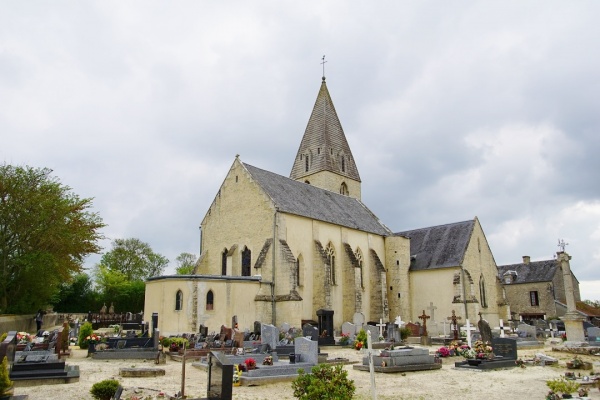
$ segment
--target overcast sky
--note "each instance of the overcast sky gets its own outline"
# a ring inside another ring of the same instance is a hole
[[[237,153],[244,162],[288,177],[321,82],[323,54],[328,87],[362,177],[363,202],[394,232],[479,218],[498,265],[517,263],[527,254],[534,260],[551,259],[558,249],[558,238],[565,240],[584,299],[600,300],[600,50],[599,1],[404,2],[341,1],[105,2],[1,2],[0,19],[0,162],[49,168],[80,197],[94,197],[94,208],[106,222],[104,248],[115,238],[138,238],[172,261],[168,273],[174,272],[176,255],[186,251],[198,255],[200,223]],[[86,264],[91,267],[99,258],[90,257]]]

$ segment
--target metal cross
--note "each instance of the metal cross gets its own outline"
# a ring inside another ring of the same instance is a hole
[[[323,79],[325,79],[325,63],[328,61],[325,61],[325,55],[323,55],[321,64],[323,65]]]
[[[565,242],[563,239],[559,239],[558,241],[558,245],[559,249],[563,252],[565,251],[565,247],[570,244],[566,243]]]

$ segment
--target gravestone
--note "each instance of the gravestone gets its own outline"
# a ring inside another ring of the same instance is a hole
[[[523,324],[519,324],[517,328],[518,332],[518,336],[522,338],[536,338],[536,328],[533,326],[528,325],[521,323]]]
[[[207,398],[209,399],[232,400],[233,373],[233,365],[223,353],[214,351],[210,353],[208,359],[208,369]]]
[[[261,333],[261,327],[262,325],[260,321],[254,321],[254,326],[253,333],[256,335],[260,335]]]
[[[309,324],[305,324],[303,327],[302,334],[303,336],[312,339],[310,340],[318,341],[319,336],[318,333],[318,328],[314,326]]]
[[[17,332],[15,331],[9,331],[4,341],[0,345],[0,362],[7,356],[8,363],[11,364],[13,363],[15,355],[17,343],[17,338],[16,340]]]
[[[299,361],[303,363],[314,364],[315,366],[318,362],[318,343],[305,337],[297,337],[294,342],[294,349],[296,357],[296,361],[298,361],[298,355],[300,355]]]
[[[492,341],[492,333],[491,328],[488,322],[482,319],[481,318],[478,322],[478,328],[481,336],[481,340],[485,343],[491,343]]]
[[[261,340],[262,344],[268,344],[273,352],[275,350],[279,341],[279,329],[273,325],[267,324],[261,324]]]
[[[363,313],[357,312],[359,313],[355,313],[353,317],[353,324],[357,327],[357,331],[361,331],[360,330],[365,323],[365,317]]]
[[[158,323],[159,321],[157,312],[153,312],[155,313],[152,313],[152,334],[154,337],[155,333],[155,332],[158,328]]]
[[[334,345],[335,343],[333,327],[333,320],[334,312],[333,310],[319,309],[316,313],[318,318],[319,340],[319,344],[324,345]]]
[[[365,325],[363,328],[367,334],[371,333],[371,337],[374,338],[378,338],[379,336],[379,331],[378,327],[370,325]]]
[[[351,340],[355,337],[357,331],[355,325],[349,322],[344,322],[342,325],[341,330],[343,335],[348,335]]]
[[[234,347],[238,347],[239,348],[244,347],[244,340],[245,334],[242,332],[238,332],[240,331],[234,333]]]
[[[412,323],[410,323],[410,322],[406,324],[406,326],[410,331],[410,336],[420,336],[420,325]]]
[[[394,323],[388,323],[387,326],[387,340],[390,341],[399,342],[401,341],[401,337],[400,332],[398,326]]]
[[[372,355],[374,372],[379,372],[388,373],[414,371],[441,369],[443,364],[436,362],[434,355],[429,354],[428,348],[410,347],[405,347],[397,350],[382,350],[379,355]],[[368,357],[364,357],[361,365],[354,365],[352,369],[365,371],[369,370]]]
[[[288,333],[291,327],[289,323],[284,322],[280,327],[280,331],[287,333]]]
[[[502,338],[498,337],[492,339],[491,344],[493,351],[496,356],[500,356],[505,359],[512,360],[517,360],[517,344],[516,340],[509,338]]]
[[[589,327],[587,330],[588,337],[600,337],[600,328],[593,326],[595,327]]]

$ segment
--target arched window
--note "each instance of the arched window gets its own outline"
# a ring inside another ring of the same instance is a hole
[[[214,296],[212,290],[209,290],[206,296],[206,310],[213,310],[214,308]]]
[[[335,261],[335,249],[334,249],[332,244],[330,242],[325,250],[327,255],[327,257],[329,262],[330,268],[329,280],[332,285],[336,285]]]
[[[309,158],[308,153],[305,158],[305,172],[308,172],[309,168]]]
[[[227,258],[228,250],[225,248],[222,253],[222,275],[227,275]]]
[[[183,294],[181,290],[178,290],[176,294],[175,305],[175,310],[178,311],[182,310],[183,302]]]
[[[481,275],[479,283],[480,298],[481,306],[485,308],[487,307],[487,299],[485,285],[485,281],[483,275]]]
[[[245,246],[242,252],[242,276],[250,276],[251,274],[251,250],[250,250],[246,247]]]
[[[344,156],[342,156],[341,161],[341,168],[342,172],[345,172],[345,160]]]
[[[349,194],[348,188],[345,182],[342,182],[341,186],[340,187],[340,194],[348,196]]]

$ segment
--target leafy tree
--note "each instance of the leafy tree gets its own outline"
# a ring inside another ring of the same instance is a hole
[[[307,374],[303,369],[298,369],[298,377],[292,383],[293,394],[295,398],[302,400],[325,400],[352,399],[356,388],[353,381],[347,378],[348,373],[341,365],[319,364],[312,367],[311,373]]]
[[[144,306],[145,290],[145,283],[141,280],[137,280],[129,281],[125,275],[118,271],[112,271],[100,264],[96,273],[96,282],[102,293],[103,302],[108,304],[113,303],[117,312],[129,311],[133,312],[143,310]]]
[[[161,275],[169,261],[166,257],[153,252],[149,244],[135,238],[117,239],[113,241],[111,250],[102,256],[99,266],[104,267],[113,272],[118,272],[122,274],[127,281],[144,280],[151,277]]]
[[[177,265],[176,269],[176,273],[180,275],[188,275],[193,273],[195,266],[197,258],[194,254],[183,252],[176,258]]]
[[[71,279],[73,274],[81,272],[84,258],[91,253],[98,253],[100,249],[98,242],[102,237],[98,230],[105,226],[98,214],[88,211],[92,206],[92,198],[80,198],[67,186],[51,175],[52,170],[45,168],[20,167],[3,164],[0,168],[0,313],[21,313],[32,312],[48,303],[56,293],[60,284]]]
[[[588,305],[596,308],[600,308],[600,301],[596,300],[583,300],[584,303]]]
[[[52,302],[56,311],[61,312],[84,313],[94,310],[99,310],[102,304],[101,294],[94,289],[91,277],[84,273],[76,275],[71,282],[62,283],[59,287],[59,291]]]

